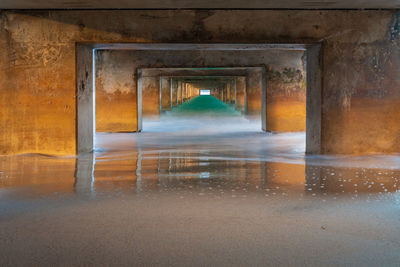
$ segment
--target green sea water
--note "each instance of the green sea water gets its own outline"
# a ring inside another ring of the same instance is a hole
[[[235,110],[234,106],[231,106],[218,99],[213,96],[207,95],[198,96],[187,102],[172,109],[172,111],[168,111],[166,115],[181,116],[241,116],[241,112]]]

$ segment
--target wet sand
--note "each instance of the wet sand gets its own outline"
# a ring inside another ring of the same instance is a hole
[[[304,156],[304,133],[271,134],[261,132],[259,122],[249,121],[241,117],[186,118],[166,114],[160,121],[144,121],[144,133],[101,133],[96,136],[96,152],[92,154],[59,158],[42,155],[25,155],[0,158],[0,266],[53,265],[69,266],[142,265],[192,265],[196,266],[213,265],[230,266],[267,265],[315,265],[398,266],[400,258],[400,155],[338,156]]]

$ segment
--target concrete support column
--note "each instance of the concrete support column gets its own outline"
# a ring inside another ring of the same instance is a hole
[[[181,104],[185,103],[184,102],[185,88],[186,84],[185,86],[185,82],[182,82],[181,93]]]
[[[138,70],[137,92],[137,130],[138,132],[142,131],[143,125],[143,102],[142,89],[143,85],[142,78],[142,70]]]
[[[186,93],[187,85],[184,81],[182,89],[182,104],[185,103],[186,97]]]
[[[322,138],[322,92],[323,88],[322,81],[322,64],[321,45],[314,45],[316,46],[309,47],[306,52],[307,65],[306,76],[307,74],[306,103],[306,154],[321,154]]]
[[[266,77],[265,68],[263,68],[261,72],[261,84],[262,88],[261,97],[261,114],[262,130],[267,131],[267,96],[266,81]]]
[[[192,85],[191,94],[191,99],[195,97],[195,92],[196,88],[193,86]]]
[[[159,92],[160,98],[160,110],[161,112],[169,110],[171,110],[171,86],[172,86],[171,82],[171,78],[167,77],[160,77],[160,94]]]
[[[231,87],[229,82],[227,82],[225,88],[226,86],[226,103],[229,104],[230,104],[230,98],[231,100],[230,96],[231,92]]]
[[[184,102],[184,96],[185,84],[183,81],[181,84],[180,100],[180,104],[183,104]]]
[[[255,71],[250,71],[248,74],[246,81],[246,115],[251,118],[256,118],[260,116],[261,114],[262,104],[263,100],[262,102],[263,80],[263,73],[260,69]]]
[[[189,97],[189,90],[190,84],[186,83],[185,88],[185,97],[184,98],[185,102],[187,102]]]
[[[142,76],[142,90],[143,112],[143,117],[154,118],[152,119],[159,118],[160,112],[160,82],[159,77],[155,76]]]
[[[171,78],[171,108],[174,107],[176,107],[179,103],[179,81],[175,80],[176,79]]]
[[[189,102],[192,97],[193,85],[189,84],[188,93],[188,100]]]
[[[226,83],[224,86],[224,90],[223,88],[224,92],[224,102],[227,103],[228,103],[228,88]]]
[[[199,90],[198,88],[193,86],[191,94],[191,97],[192,99],[196,97],[199,93],[198,94]]]
[[[231,85],[231,92],[230,97],[231,101],[230,104],[235,105],[236,105],[236,78],[230,83]]]
[[[182,89],[183,85],[182,81],[178,81],[177,100],[177,105],[182,104]]]
[[[176,99],[176,91],[175,94],[175,99],[173,96],[173,92],[174,88],[173,84],[173,80],[174,79],[170,78],[170,109],[172,109],[173,103]]]
[[[77,98],[77,153],[88,153],[93,151],[95,146],[95,109],[94,76],[94,50],[90,45],[77,44],[76,51],[77,60],[76,63],[76,76],[77,86],[76,84],[77,92],[76,91]]]
[[[237,77],[236,80],[236,110],[238,110],[244,113],[246,108],[246,77]]]

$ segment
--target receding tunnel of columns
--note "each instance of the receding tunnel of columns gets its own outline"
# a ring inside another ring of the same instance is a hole
[[[265,91],[265,72],[264,67],[227,67],[225,68],[220,67],[216,68],[156,68],[140,69],[142,84],[142,90],[146,90],[146,97],[143,97],[143,102],[150,102],[143,107],[144,116],[157,116],[159,113],[155,104],[152,104],[156,98],[157,90],[155,85],[160,78],[160,111],[165,106],[166,108],[175,106],[182,103],[182,94],[186,94],[187,86],[198,89],[202,88],[211,90],[214,96],[225,102],[228,100],[244,113],[248,115],[252,114],[258,116],[261,114],[262,98],[263,91]],[[150,90],[154,93],[149,94]],[[237,98],[237,102],[233,100]]]
[[[244,79],[245,77],[208,76],[199,76],[187,77],[160,77],[160,113],[170,110],[174,107],[187,102],[206,93],[228,104],[234,104],[236,107],[236,84],[237,79]],[[243,98],[246,97],[243,93]],[[244,99],[241,100],[244,102]]]
[[[138,69],[138,89],[142,94],[141,102],[143,119],[157,119],[166,110],[188,101],[194,97],[199,95],[200,89],[209,89],[212,96],[228,104],[233,105],[239,110],[249,119],[257,120],[261,122],[263,130],[273,130],[266,127],[267,112],[262,112],[265,107],[266,84],[265,67],[208,67],[206,68],[156,68]],[[197,111],[201,111],[200,106],[197,106]],[[304,131],[305,124],[301,130]]]
[[[182,103],[188,100],[202,88],[208,88],[214,97],[238,109],[248,118],[260,116],[263,130],[272,131],[275,124],[271,123],[272,114],[270,106],[277,99],[285,101],[285,96],[274,95],[272,91],[267,85],[272,72],[266,74],[265,65],[255,67],[242,66],[217,67],[211,69],[208,65],[203,69],[208,71],[207,75],[192,74],[188,76],[188,71],[198,71],[202,68],[186,68],[175,70],[175,74],[167,74],[161,73],[157,75],[147,74],[152,71],[145,68],[139,68],[130,73],[137,86],[131,106],[134,127],[124,131],[133,132],[142,130],[142,119],[148,117],[158,118],[163,111],[163,102],[170,101],[169,107],[173,108],[174,93],[179,105],[179,93],[173,91],[175,83],[177,90],[184,85],[186,95],[182,95],[180,99]],[[77,64],[78,86],[78,151],[91,151],[94,147],[95,125],[101,117],[94,118],[94,114],[98,113],[99,105],[95,108],[95,98],[98,105],[96,87],[98,76],[95,61],[96,49],[113,49],[115,45],[78,45],[78,60]],[[303,74],[307,76],[307,91],[304,85],[303,97],[297,98],[297,104],[301,111],[294,112],[296,124],[292,129],[286,129],[282,131],[303,130],[307,128],[307,153],[318,153],[320,149],[320,112],[321,83],[320,73],[319,46],[310,46],[306,51],[308,63],[307,70]],[[233,102],[232,89],[239,84],[244,84],[244,92]],[[169,97],[163,97],[163,87],[169,86]],[[266,45],[261,50],[276,49],[276,45],[270,46]],[[242,71],[242,74],[231,74],[227,76],[229,71]],[[305,112],[306,107],[305,103],[306,91],[308,96],[307,107],[307,117]],[[79,88],[90,88],[81,94]],[[199,49],[207,51],[203,44]],[[287,49],[287,46],[277,47],[281,49]],[[120,131],[112,129],[108,132]],[[216,49],[211,44],[211,50]],[[249,46],[245,48],[236,48],[246,50]],[[302,46],[293,46],[297,49]],[[304,125],[307,118],[307,127]]]
[[[265,71],[263,67],[249,67],[247,68],[187,68],[139,69],[138,89],[142,92],[143,131],[148,132],[164,130],[166,134],[175,128],[207,135],[209,130],[217,131],[229,128],[231,133],[250,130],[250,134],[256,131],[260,132],[266,116],[261,113],[262,97],[265,93]],[[253,79],[251,88],[247,86],[247,79]],[[221,136],[226,134],[222,131]],[[194,138],[193,144],[197,142]]]

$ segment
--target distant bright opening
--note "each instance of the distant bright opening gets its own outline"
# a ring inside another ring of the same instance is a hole
[[[200,95],[210,95],[210,90],[200,90]]]

